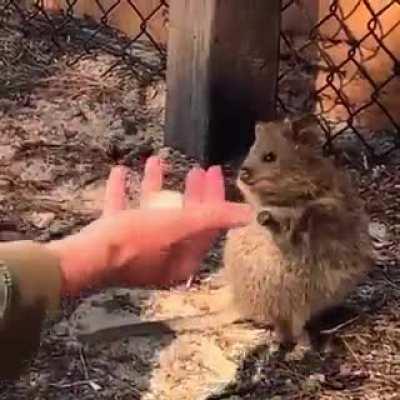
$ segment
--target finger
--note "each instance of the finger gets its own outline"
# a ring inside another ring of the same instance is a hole
[[[128,168],[121,166],[112,168],[106,184],[105,196],[104,201],[103,212],[103,216],[109,215],[124,209],[126,208],[127,201],[126,196],[126,180],[128,173]]]
[[[196,272],[218,234],[220,230],[214,230],[210,231],[202,232],[181,244],[181,255],[176,264],[178,269],[177,274],[183,278],[186,278]],[[203,181],[202,188],[202,201],[209,204],[223,202],[225,197],[224,182],[221,168],[218,166],[213,166],[206,171]]]
[[[200,204],[203,200],[204,191],[206,175],[205,171],[201,168],[194,167],[190,170],[186,177],[185,185],[184,200],[184,206],[190,206]]]
[[[159,246],[166,248],[171,245],[195,236],[209,232],[234,228],[246,225],[253,219],[253,211],[249,205],[230,202],[225,202],[212,206],[200,205],[193,207],[170,209],[154,209],[150,211],[141,209],[129,209],[124,212],[119,214],[118,218],[112,219],[112,224],[116,227],[115,231],[118,231],[120,238],[124,237],[127,242],[131,241],[138,244],[138,248],[151,248]]]
[[[204,199],[203,197],[204,202],[223,202],[225,199],[225,192],[224,179],[221,167],[219,166],[212,166],[207,170],[206,174],[204,194]]]
[[[141,238],[149,237],[154,234],[154,227],[157,226],[157,231],[164,233],[156,238],[164,246],[168,246],[172,244],[196,235],[201,235],[208,231],[216,231],[234,228],[248,224],[251,220],[253,216],[253,211],[249,205],[230,202],[226,202],[213,206],[199,205],[195,207],[187,207],[182,209],[152,210],[152,214],[131,215],[141,227]],[[126,218],[126,224],[130,226],[129,217]]]
[[[242,204],[231,202],[224,202],[215,206],[209,205],[201,205],[183,210],[183,214],[181,221],[175,229],[177,236],[183,238],[208,231],[224,229],[228,229],[248,224],[251,221],[253,214],[251,207],[246,204]]]
[[[212,244],[218,235],[219,231],[220,230],[204,231],[181,244],[181,253],[176,263],[177,269],[175,272],[181,279],[185,279],[197,271],[205,257]],[[224,202],[225,192],[223,176],[221,168],[218,166],[212,166],[205,173],[203,185],[203,191],[202,202],[208,204]]]
[[[162,164],[160,158],[156,156],[151,156],[146,162],[145,166],[144,175],[141,185],[141,202],[145,201],[145,199],[149,197],[152,193],[160,191],[162,188],[163,173]]]

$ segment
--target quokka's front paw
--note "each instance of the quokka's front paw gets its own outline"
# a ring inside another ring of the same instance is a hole
[[[261,210],[257,215],[257,223],[262,226],[270,230],[275,233],[280,233],[281,231],[281,225],[279,222],[273,215],[270,211],[266,210]]]

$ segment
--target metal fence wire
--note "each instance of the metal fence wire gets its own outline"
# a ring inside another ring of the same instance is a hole
[[[377,1],[371,0],[333,0],[325,2],[325,8],[321,11],[323,1],[282,0],[281,62],[279,82],[278,108],[286,114],[308,111],[314,111],[319,115],[321,125],[326,135],[326,148],[330,148],[334,140],[355,138],[376,161],[381,162],[396,149],[400,148],[400,121],[396,107],[396,96],[398,96],[400,68],[399,56],[400,44],[400,0]],[[294,25],[303,23],[303,30],[291,31]],[[290,12],[295,23],[290,26],[290,22],[285,25],[285,17],[290,20]]]
[[[393,38],[400,22],[400,0],[325,0],[325,12],[315,13],[310,5],[314,4],[317,10],[324,2],[320,0],[282,0],[282,11],[281,52],[277,106],[280,112],[287,114],[311,111],[318,114],[326,139],[326,148],[331,148],[332,143],[344,138],[357,138],[367,153],[381,160],[400,146],[400,118],[396,108],[396,95],[400,88],[400,65],[396,48],[400,51],[400,47]],[[105,73],[117,67],[130,67],[133,73],[146,80],[164,74],[166,57],[165,47],[168,18],[168,2],[164,0],[140,0],[122,0],[10,0],[0,0],[0,96],[14,88],[23,89],[25,85],[52,65],[68,52],[67,65],[73,65],[87,55],[102,50],[114,56],[116,61]],[[113,18],[118,9],[123,12],[122,20],[136,21],[134,30],[127,34],[115,29]],[[303,32],[284,25],[291,13],[303,17]],[[91,3],[95,18],[88,18],[82,5]],[[163,25],[164,33],[160,35],[151,24],[158,19]],[[364,10],[361,18],[351,26],[351,18],[360,9]],[[62,11],[51,11],[53,4],[63,4]],[[24,64],[31,64],[36,68],[24,68]],[[388,22],[395,19],[393,26]]]
[[[0,0],[0,66],[7,76],[7,71],[13,70],[14,74],[19,62],[21,71],[24,61],[44,70],[67,54],[66,65],[71,66],[77,63],[86,56],[100,51],[115,56],[115,62],[104,74],[108,73],[117,67],[130,67],[133,73],[146,80],[164,74],[166,57],[165,47],[149,28],[152,23],[156,19],[166,24],[168,19],[168,4],[166,0],[142,1],[142,9],[137,5],[135,0],[63,0]],[[3,75],[0,79],[3,90],[10,84],[9,78]],[[125,27],[133,26],[128,32],[119,29],[118,21],[125,22]]]

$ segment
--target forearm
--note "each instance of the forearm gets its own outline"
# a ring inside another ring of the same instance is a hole
[[[57,311],[61,294],[62,276],[59,258],[44,246],[30,241],[0,243],[0,261],[11,276],[11,297],[5,313],[0,320],[0,352],[2,356],[0,362],[0,377],[14,378],[20,374],[24,363],[32,357],[39,346],[42,323],[48,314],[53,315]]]

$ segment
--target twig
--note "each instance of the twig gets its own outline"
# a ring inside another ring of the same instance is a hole
[[[357,355],[353,350],[347,341],[344,337],[341,337],[341,339],[348,350],[351,354],[355,360],[359,365],[363,365],[361,361]]]
[[[320,333],[324,335],[329,335],[333,334],[337,332],[343,328],[346,327],[354,322],[360,318],[359,314],[358,316],[352,318],[330,329],[322,330]]]
[[[82,347],[80,347],[79,352],[80,361],[81,361],[85,378],[86,380],[91,381],[89,377],[88,369],[87,368],[87,364],[84,355]]]
[[[75,382],[63,384],[49,384],[49,386],[61,389],[69,388],[74,387],[81,386],[85,385],[92,386],[92,384],[96,382],[96,380],[81,380]]]

